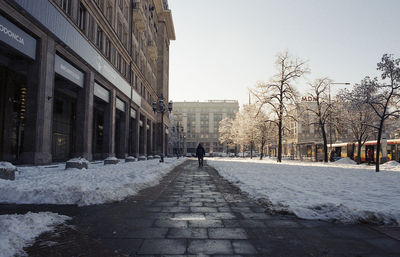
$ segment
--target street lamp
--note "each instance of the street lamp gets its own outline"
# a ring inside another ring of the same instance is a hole
[[[161,113],[161,145],[162,147],[160,157],[160,162],[164,162],[164,118],[164,113],[167,112],[166,106],[164,102],[165,99],[164,98],[162,94],[159,98],[158,96],[158,101],[153,101],[152,104],[152,108],[155,114],[157,112]],[[168,111],[171,112],[173,104],[171,100],[168,104]]]
[[[331,108],[331,85],[350,85],[350,83],[348,82],[330,82],[328,86],[328,94],[329,108]],[[329,120],[329,128],[330,146],[330,152],[332,149],[332,121],[331,119],[332,111],[330,111]]]

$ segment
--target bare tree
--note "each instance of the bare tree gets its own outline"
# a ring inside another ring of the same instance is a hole
[[[314,105],[310,105],[305,109],[313,115],[310,116],[315,118],[312,124],[318,125],[323,141],[324,158],[324,162],[328,162],[328,154],[327,139],[326,126],[328,122],[331,115],[331,102],[328,95],[329,85],[330,87],[331,80],[325,77],[326,78],[320,78],[315,80],[310,86],[312,91],[310,95],[313,99],[315,103]]]
[[[262,83],[258,83],[257,88],[251,91],[256,98],[258,103],[262,106],[267,106],[267,108],[271,109],[274,114],[276,119],[270,120],[277,124],[278,142],[278,154],[277,161],[281,163],[282,157],[282,143],[283,121],[284,117],[288,113],[287,106],[295,103],[297,93],[294,87],[293,83],[310,70],[306,67],[306,63],[298,58],[292,58],[286,50],[286,52],[277,54],[277,58],[275,63],[278,71],[268,82]]]
[[[360,85],[364,91],[365,103],[369,104],[379,119],[378,125],[368,124],[378,130],[376,157],[376,172],[379,172],[380,154],[381,139],[385,121],[391,117],[399,117],[400,112],[399,108],[400,94],[400,59],[395,59],[393,55],[388,54],[384,54],[381,60],[377,65],[377,70],[382,71],[381,78],[383,82],[378,82],[377,78],[371,79],[368,77],[361,81]]]
[[[256,132],[255,143],[259,145],[260,151],[260,160],[262,160],[263,159],[264,151],[265,146],[272,141],[272,138],[274,133],[274,129],[275,125],[271,122],[271,119],[267,113],[261,110],[256,114],[255,121],[255,126]]]
[[[340,91],[335,102],[335,107],[336,113],[335,117],[340,117],[341,125],[340,127],[346,130],[351,130],[352,135],[358,144],[357,151],[357,164],[361,164],[361,148],[371,135],[373,129],[368,124],[374,123],[374,115],[369,105],[364,102],[363,95],[364,87],[363,89],[360,85],[356,85],[351,92],[346,89]]]
[[[219,134],[219,142],[223,144],[225,143],[228,146],[234,145],[235,143],[234,135],[232,125],[233,127],[233,121],[235,121],[231,118],[227,117],[220,121],[218,130]]]
[[[250,158],[254,157],[253,156],[254,145],[256,138],[257,134],[256,133],[256,119],[255,121],[256,113],[257,111],[255,106],[251,104],[248,105],[244,105],[243,107],[236,116],[236,121],[238,121],[234,124],[238,127],[237,130],[238,131],[237,135],[243,146],[248,145],[249,145],[250,149]]]
[[[168,145],[169,153],[174,154],[174,149],[178,149],[179,145],[179,142],[177,129],[177,124],[175,124],[174,118],[172,114],[170,114],[169,117],[168,138]],[[176,154],[178,154],[177,152]]]

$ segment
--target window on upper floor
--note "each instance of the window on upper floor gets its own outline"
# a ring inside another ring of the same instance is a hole
[[[96,3],[102,12],[104,9],[104,0],[95,0],[96,2]]]
[[[118,21],[117,32],[118,37],[121,39],[122,39],[122,32],[123,28],[122,30],[122,25],[121,21]]]
[[[126,19],[127,21],[128,19],[128,13],[129,9],[127,5],[125,4],[124,6],[123,13]]]
[[[110,24],[111,23],[112,25],[113,10],[112,6],[110,5],[108,5],[106,11],[106,17]]]
[[[111,42],[108,37],[106,37],[105,42],[105,55],[108,60],[111,60]]]
[[[56,2],[63,10],[66,14],[70,15],[71,13],[71,0],[56,0]]]
[[[116,63],[115,65],[118,71],[119,70],[120,72],[121,66],[121,56],[119,52],[117,52],[116,57]]]
[[[89,28],[86,34],[87,34],[88,38],[93,42],[95,42],[95,36],[94,38],[95,34],[95,25],[96,23],[94,19],[90,13],[88,13],[88,18]]]
[[[103,44],[103,31],[100,27],[98,24],[95,36],[95,43],[97,47],[101,50],[102,50]]]
[[[122,40],[123,41],[123,45],[127,48],[128,48],[128,34],[124,28],[124,30]]]
[[[78,23],[78,27],[83,31],[85,31],[86,21],[86,13],[87,13],[86,9],[82,3],[81,3],[79,7]]]

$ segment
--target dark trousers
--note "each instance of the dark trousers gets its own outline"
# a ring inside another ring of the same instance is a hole
[[[199,167],[202,166],[203,166],[203,156],[198,156]]]

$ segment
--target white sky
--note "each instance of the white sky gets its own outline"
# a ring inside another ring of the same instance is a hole
[[[318,77],[327,76],[336,82],[344,82],[357,83],[366,76],[377,76],[376,65],[384,53],[392,53],[400,59],[400,34],[399,30],[400,20],[400,1],[396,0],[253,0],[246,1],[240,0],[169,0],[169,7],[172,11],[177,41],[171,41],[170,52],[170,99],[174,101],[186,101],[217,99],[234,99],[243,104],[248,102],[248,88],[254,87],[257,81],[265,81],[275,73],[274,64],[276,53],[287,50],[292,54],[308,61],[311,72],[306,78],[311,81]],[[308,88],[303,81],[298,88],[303,92]]]

